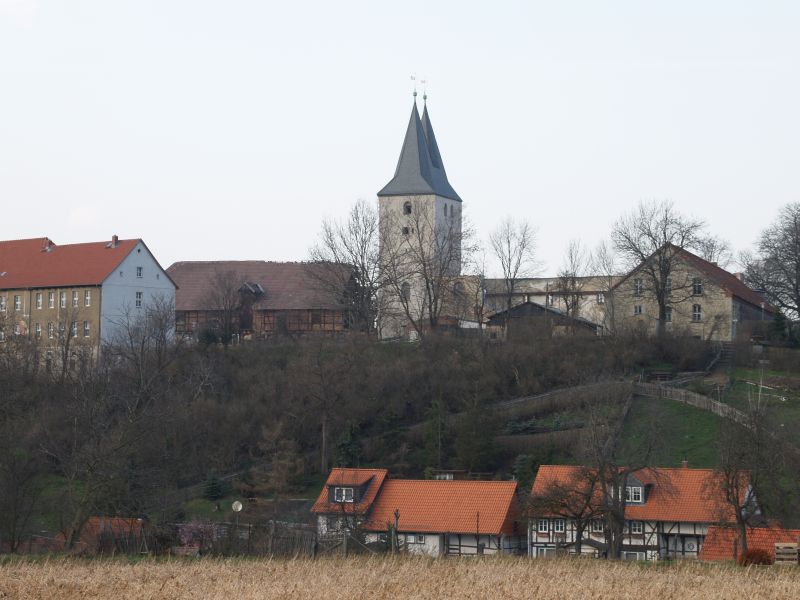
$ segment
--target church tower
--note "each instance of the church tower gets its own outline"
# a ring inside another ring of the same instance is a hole
[[[442,286],[445,279],[452,280],[461,274],[462,200],[448,181],[426,104],[420,118],[415,98],[394,176],[388,184],[378,192],[382,262],[393,273],[387,273],[391,281],[387,294],[391,295],[393,286],[395,299],[384,303],[383,336],[398,337],[407,333],[414,337],[409,321],[422,322],[441,309],[432,298],[431,286]]]

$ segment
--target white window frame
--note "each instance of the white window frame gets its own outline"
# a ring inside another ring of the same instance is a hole
[[[22,299],[21,295],[14,295],[14,311],[18,311],[22,310]]]
[[[338,503],[354,503],[354,487],[334,487],[334,501]]]
[[[671,276],[666,279],[665,286],[665,294],[667,295],[671,295],[672,293],[672,289],[673,285]]]
[[[135,291],[135,307],[137,308],[141,308],[143,304],[143,292],[139,291]]]
[[[49,340],[54,338],[54,326],[52,322],[48,322],[47,327],[47,332]]]
[[[639,316],[643,314],[643,305],[639,304],[635,304],[637,305],[634,305],[634,316]]]
[[[643,491],[641,486],[626,486],[625,491],[626,498],[626,502],[642,503],[643,499]]]
[[[35,335],[36,339],[41,337],[41,324],[37,321],[34,326]]]
[[[62,290],[59,294],[59,305],[61,309],[66,308],[66,292]]]
[[[643,295],[644,286],[643,283],[643,279],[639,278],[635,278],[634,281],[634,295],[639,296]]]
[[[91,290],[85,290],[84,293],[84,306],[86,307],[90,307],[91,305]]]
[[[90,323],[88,320],[84,320],[83,323],[83,337],[87,338],[90,337]]]
[[[71,323],[70,330],[72,338],[77,337],[78,331],[78,321],[74,319]]]
[[[6,297],[4,296],[0,296],[0,312],[6,312]]]
[[[425,542],[425,535],[423,534],[416,534],[415,536],[416,540],[415,543],[420,544],[424,544]]]
[[[549,533],[549,519],[538,519],[537,524],[537,533]]]
[[[55,292],[50,291],[52,292],[48,292],[48,308],[52,309],[55,308]]]
[[[692,322],[702,322],[702,306],[699,304],[694,304],[692,307]]]
[[[77,290],[73,290],[72,293],[72,307],[76,309],[79,305],[79,293]]]
[[[41,292],[37,292],[35,297],[35,301],[36,309],[41,310],[43,307],[43,296]]]
[[[631,535],[642,535],[644,532],[644,525],[642,521],[629,521],[629,530]]]
[[[553,529],[555,533],[564,533],[566,529],[565,519],[553,519]]]
[[[141,279],[143,276],[143,267],[141,266],[137,266],[136,269],[136,277]]]
[[[591,522],[590,529],[592,533],[603,533],[605,529],[604,525],[604,521],[601,519],[593,519]]]
[[[597,305],[598,304],[604,304],[605,302],[605,294],[603,293],[597,293],[596,298]]]
[[[703,283],[701,278],[693,278],[692,283],[692,296],[701,296],[703,293]]]

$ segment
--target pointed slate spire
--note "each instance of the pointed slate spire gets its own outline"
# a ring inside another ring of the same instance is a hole
[[[425,135],[433,169],[434,185],[439,191],[439,195],[460,201],[462,201],[449,183],[435,136],[428,112],[427,105],[425,105],[422,118],[422,127]]]
[[[421,195],[434,194],[459,201],[461,200],[449,184],[441,164],[441,158],[428,120],[428,129],[430,136],[426,135],[415,101],[412,111],[394,178],[378,193],[378,196]],[[430,147],[434,148],[436,153],[435,163],[430,151]],[[434,139],[431,146],[430,139]]]

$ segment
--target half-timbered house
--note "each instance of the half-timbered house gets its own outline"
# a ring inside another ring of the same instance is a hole
[[[726,503],[716,474],[713,470],[682,468],[648,468],[629,475],[625,483],[625,490],[620,492],[625,499],[625,522],[622,558],[630,560],[654,560],[668,558],[697,558],[710,526],[716,523],[734,521],[734,513]],[[531,513],[528,524],[528,554],[533,557],[552,556],[559,553],[575,553],[579,528],[581,532],[581,554],[599,556],[606,553],[606,525],[602,510],[602,497],[597,487],[590,490],[592,484],[585,468],[565,465],[542,465],[539,469],[532,490],[532,498],[542,498],[554,489],[571,490],[578,496],[582,494],[590,499],[595,509],[578,514],[567,511],[542,509]],[[581,514],[587,515],[586,522],[581,522]]]
[[[524,527],[519,524],[516,499],[517,483],[513,481],[425,480],[391,479],[385,469],[352,469],[334,468],[312,509],[317,518],[318,533],[323,536],[338,532],[343,527],[362,530],[367,542],[377,542],[384,539],[391,527],[396,532],[399,548],[410,553],[435,556],[518,553],[524,550]]]

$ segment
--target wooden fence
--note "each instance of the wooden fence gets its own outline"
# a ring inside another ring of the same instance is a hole
[[[685,389],[677,388],[651,383],[636,383],[634,389],[636,393],[644,396],[666,398],[704,410],[709,411],[721,417],[729,419],[748,427],[749,421],[745,413],[731,406],[712,399],[708,397]]]

